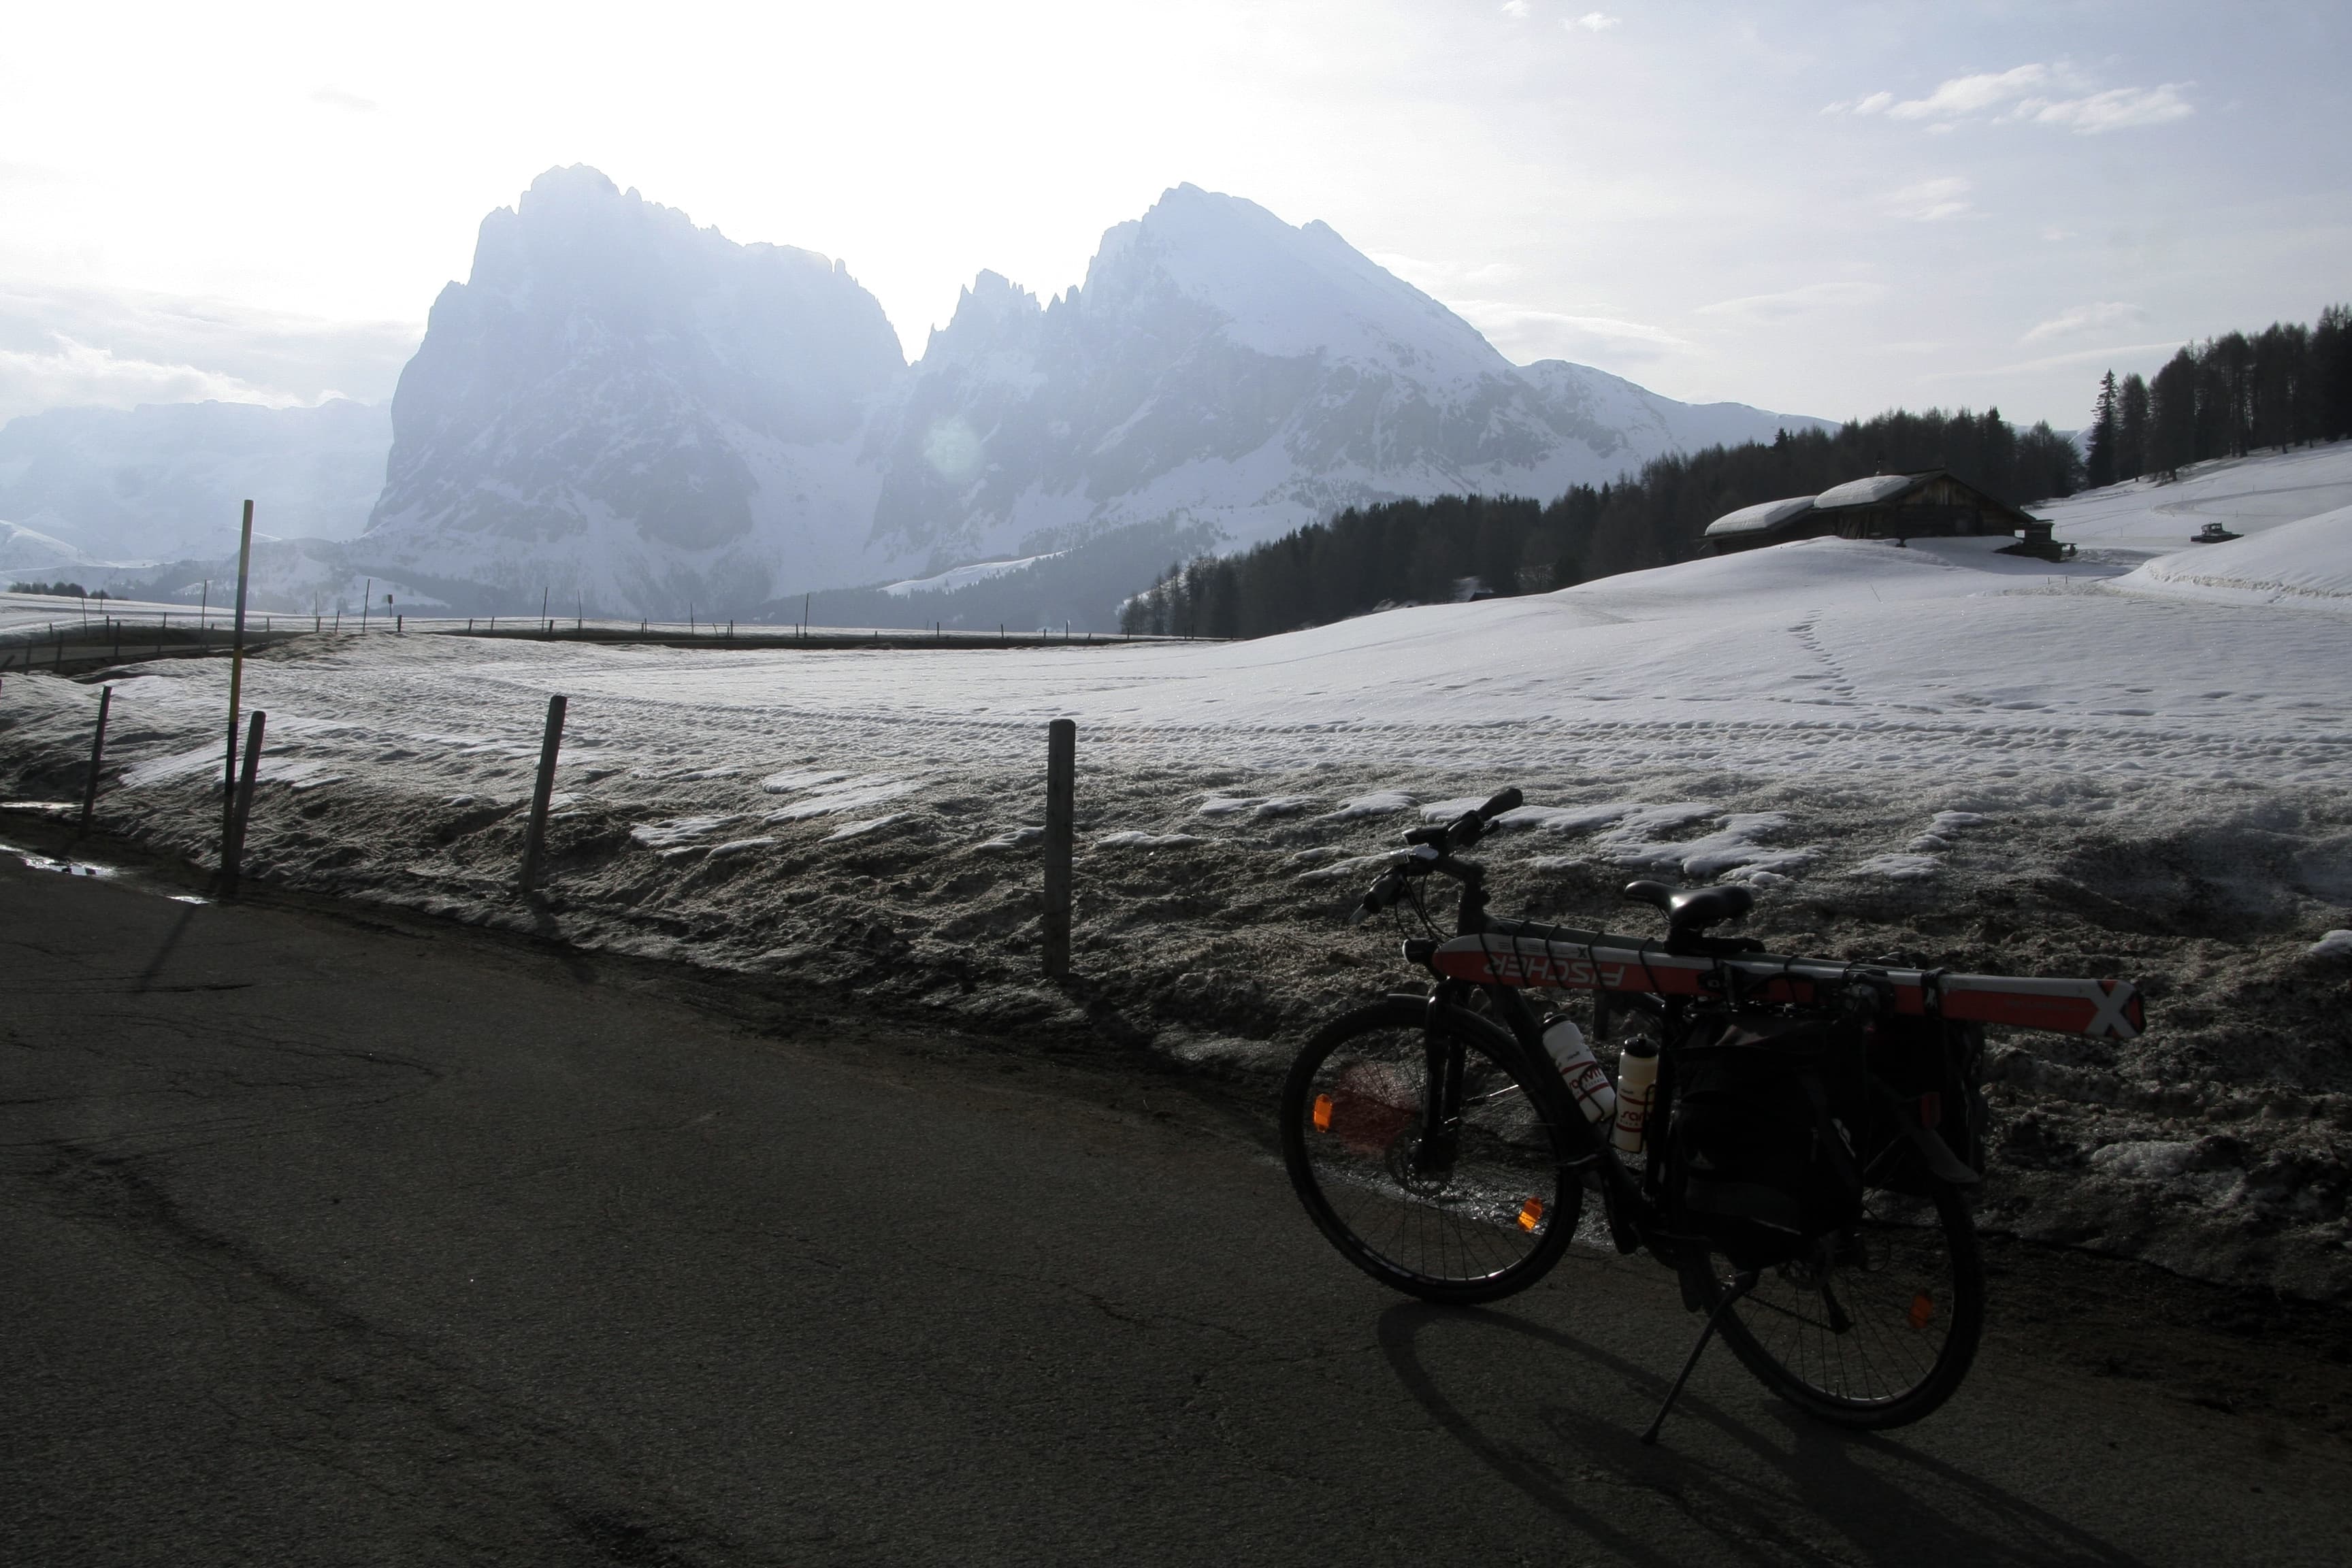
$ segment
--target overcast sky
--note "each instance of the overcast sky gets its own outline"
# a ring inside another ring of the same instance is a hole
[[[1515,361],[1566,356],[1671,394],[1843,418],[1895,405],[1998,404],[2010,416],[2079,425],[2101,367],[2151,369],[2180,342],[2352,300],[2352,7],[2339,3],[1774,5],[1513,0],[1187,0],[1187,4],[430,4],[121,5],[88,1],[0,14],[0,418],[46,406],[219,396],[276,401],[387,396],[438,289],[467,273],[477,225],[549,165],[585,162],[737,239],[791,243],[838,257],[881,300],[912,355],[982,267],[1046,294],[1077,282],[1100,234],[1182,180],[1255,199],[1295,224],[1317,217],[1480,326]]]

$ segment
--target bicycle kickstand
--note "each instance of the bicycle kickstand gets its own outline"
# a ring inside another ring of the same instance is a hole
[[[1758,1283],[1758,1273],[1754,1270],[1742,1270],[1736,1274],[1729,1288],[1707,1317],[1678,1374],[1649,1426],[1639,1439],[1643,1446],[1654,1446],[1664,1421],[1725,1314]]]

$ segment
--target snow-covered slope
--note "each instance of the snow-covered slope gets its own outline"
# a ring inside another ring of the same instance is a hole
[[[279,408],[217,402],[144,405],[131,409],[72,408],[20,416],[0,428],[0,516],[54,537],[95,560],[133,562],[221,555],[236,548],[244,499],[256,500],[257,531],[270,536],[348,539],[361,532],[383,485],[392,422],[385,407],[335,399],[319,406]]]
[[[65,541],[11,522],[0,521],[0,574],[15,579],[49,580],[61,575],[81,579],[86,588],[100,585],[87,579],[93,566],[99,569],[101,580],[110,568]]]
[[[542,174],[520,204],[486,220],[472,280],[446,290],[396,397],[390,479],[357,560],[448,585],[475,581],[529,600],[542,585],[610,609],[682,615],[688,605],[745,606],[809,589],[939,574],[973,562],[1040,554],[1123,526],[1208,527],[1228,546],[1261,541],[1353,502],[1465,490],[1554,495],[1573,482],[1607,480],[1663,451],[1816,424],[1732,405],[1683,405],[1590,368],[1557,362],[1516,368],[1452,311],[1376,266],[1321,223],[1294,228],[1254,204],[1182,185],[1106,236],[1084,284],[1045,305],[1002,277],[983,272],[911,371],[903,366],[878,306],[837,267],[806,252],[732,243],[578,167]]]
[[[2352,440],[2326,446],[2258,453],[2245,458],[2216,459],[2189,467],[2172,482],[2146,478],[2033,505],[2034,513],[2053,520],[2056,536],[2121,561],[2180,550],[2208,523],[2220,522],[2230,531],[2246,535],[2352,504]]]

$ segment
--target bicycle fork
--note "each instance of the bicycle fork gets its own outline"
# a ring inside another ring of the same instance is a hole
[[[1433,1029],[1424,1034],[1425,1068],[1422,1136],[1411,1160],[1414,1173],[1426,1179],[1449,1174],[1458,1153],[1465,1055],[1461,1046]]]

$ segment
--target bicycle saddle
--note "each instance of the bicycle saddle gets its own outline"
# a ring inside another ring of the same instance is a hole
[[[1755,904],[1752,889],[1738,885],[1721,885],[1699,889],[1676,889],[1661,882],[1647,879],[1632,882],[1622,890],[1624,898],[1654,906],[1668,913],[1669,932],[1675,934],[1697,933],[1717,923],[1746,915]]]

